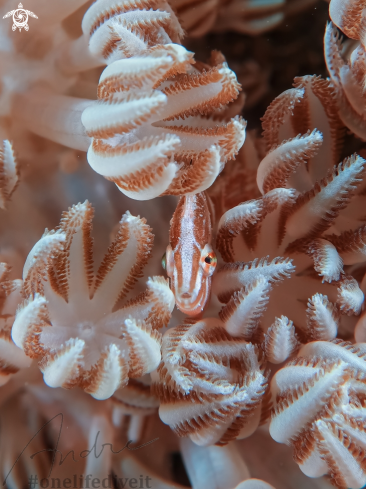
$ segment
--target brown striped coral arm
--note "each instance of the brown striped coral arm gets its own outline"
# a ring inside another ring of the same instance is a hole
[[[339,339],[335,339],[331,341],[315,341],[302,346],[298,354],[299,357],[317,357],[329,361],[335,362],[343,361],[348,367],[366,374],[366,346],[364,343],[358,344],[353,344],[350,342],[343,341]]]
[[[297,338],[293,324],[287,317],[281,316],[280,318],[276,318],[274,323],[270,327],[265,335],[264,348],[265,354],[268,361],[274,364],[279,364],[285,361],[295,352],[299,345],[299,342]]]
[[[341,89],[340,71],[346,64],[341,55],[341,41],[338,30],[331,21],[326,27],[325,35],[324,40],[324,46],[325,60],[329,74],[334,86],[338,89]]]
[[[160,58],[161,57],[169,57],[171,60],[169,69],[162,74],[159,81],[154,82],[153,88],[160,86],[163,82],[168,80],[179,74],[185,73],[192,70],[191,65],[197,64],[194,58],[194,54],[178,44],[157,44],[149,49],[148,56]]]
[[[170,184],[164,194],[169,195],[186,195],[199,193],[204,191],[212,185],[222,169],[222,165],[220,159],[220,151],[218,147],[212,146],[211,148],[197,154],[193,155],[189,162],[185,162],[177,172],[175,177]]]
[[[311,297],[308,301],[306,313],[307,319],[307,329],[306,334],[309,341],[316,341],[320,340],[327,341],[334,339],[337,335],[340,314],[338,309],[334,304],[330,302],[327,296],[317,293]]]
[[[318,450],[323,460],[327,463],[332,483],[338,487],[344,487],[357,489],[364,486],[366,482],[366,473],[363,462],[363,452],[351,441],[364,438],[365,434],[364,429],[357,429],[357,436],[353,433],[351,437],[349,431],[356,431],[350,426],[344,428],[346,429],[341,429],[338,424],[330,420],[323,420],[319,419],[315,424],[315,437]]]
[[[101,303],[108,310],[112,309],[118,300],[123,298],[133,286],[141,275],[142,271],[150,255],[153,243],[153,238],[150,227],[146,223],[147,220],[132,216],[128,211],[122,217],[116,237],[110,246],[98,270],[95,281],[95,288],[93,296],[93,303],[97,309]]]
[[[156,88],[166,78],[177,72],[185,72],[193,61],[193,54],[182,47],[178,45],[172,44],[173,45],[158,46],[154,49],[149,51],[149,55],[141,56],[135,56],[131,58],[118,60],[107,67],[102,73],[99,80],[98,89],[98,99],[106,98],[113,93],[126,91],[133,89],[145,90],[149,88]]]
[[[359,315],[364,301],[364,295],[357,282],[352,276],[347,276],[343,279],[342,279],[338,288],[337,300],[337,304],[342,313],[350,316],[353,315]]]
[[[295,106],[300,103],[305,93],[304,88],[293,88],[284,92],[274,99],[267,109],[262,121],[263,135],[266,143],[267,151],[269,151],[274,147],[279,145],[283,141],[295,137],[291,123],[291,120]]]
[[[227,394],[233,392],[233,382],[235,382],[237,378],[237,372],[233,369],[226,362],[219,358],[219,355],[210,353],[208,349],[208,353],[205,353],[193,351],[188,353],[188,358],[192,366],[201,375],[192,376],[191,379],[192,382],[191,389],[196,389],[199,391],[214,394]]]
[[[124,386],[128,381],[128,377],[129,369],[128,362],[123,356],[117,345],[111,343],[101,354],[99,360],[93,367],[91,374],[86,382],[84,382],[84,390],[97,400],[105,400],[112,396],[116,390]]]
[[[8,140],[4,140],[0,145],[0,208],[5,209],[7,203],[16,187],[19,177],[18,171],[18,167],[14,152],[12,145]]]
[[[325,236],[327,240],[333,244],[337,250],[345,265],[352,265],[358,263],[364,262],[366,258],[366,226],[362,226],[354,231],[346,231],[338,235],[329,235]]]
[[[164,26],[167,26],[170,16],[168,12],[139,10],[138,12],[128,12],[119,16],[109,19],[100,26],[90,38],[89,47],[91,54],[101,61],[103,58],[108,65],[123,56],[128,58],[144,53],[151,45],[160,44],[165,44],[171,42],[169,37],[164,30]],[[145,32],[140,28],[146,24]],[[151,37],[150,41],[149,35],[146,31],[150,31]]]
[[[199,355],[212,355],[215,359],[219,358],[223,362],[235,358],[239,359],[239,365],[231,367],[231,370],[237,370],[241,371],[242,368],[251,368],[252,364],[248,367],[247,363],[254,362],[251,354],[244,363],[242,356],[244,351],[253,347],[253,345],[249,344],[242,338],[235,338],[226,331],[221,321],[215,318],[208,318],[199,321],[194,329],[190,334],[184,335],[181,341],[181,347],[186,350],[197,353]],[[256,365],[259,369],[258,359],[256,359]]]
[[[138,200],[150,199],[158,196],[166,190],[172,182],[177,172],[177,166],[173,159],[174,154],[180,145],[180,140],[177,136],[170,134],[161,136],[145,138],[132,144],[122,144],[114,146],[100,140],[94,140],[88,151],[88,161],[92,168],[107,179],[114,182],[125,195]]]
[[[48,314],[45,297],[35,293],[34,297],[31,297],[23,302],[18,308],[12,329],[12,338],[14,342],[19,348],[23,349],[29,358],[34,358],[41,354],[41,350],[39,347],[39,332],[41,331],[42,327],[48,319]]]
[[[297,199],[295,203],[286,210],[285,224],[286,236],[282,244],[284,248],[293,250],[297,249],[299,245],[307,240],[317,237],[328,228],[342,209],[346,207],[361,181],[365,168],[365,160],[357,155],[353,155],[345,160],[333,169],[333,171],[324,179],[315,185],[313,189],[300,195]]]
[[[329,13],[332,20],[347,36],[353,39],[359,39],[365,45],[365,31],[366,27],[365,12],[365,3],[361,0],[331,0],[329,9]]]
[[[43,357],[39,365],[44,376],[44,380],[47,385],[51,387],[58,387],[71,388],[77,385],[82,369],[85,344],[84,340],[71,338],[65,342],[66,343],[56,348]]]
[[[324,40],[325,58],[328,70],[333,84],[336,88],[339,115],[345,125],[357,136],[363,140],[366,140],[366,121],[365,117],[366,103],[366,98],[363,89],[363,81],[365,74],[365,53],[362,47],[356,48],[352,53],[348,64],[346,64],[341,55],[341,46],[337,30],[331,22],[326,29]]]
[[[42,237],[34,246],[28,255],[23,270],[24,292],[26,296],[28,296],[34,293],[43,291],[44,283],[43,283],[46,278],[47,267],[52,266],[53,263],[63,249],[65,243],[66,235],[63,231],[59,230],[55,231],[49,231],[46,229]]]
[[[88,136],[101,139],[111,138],[117,135],[127,134],[143,124],[152,120],[154,116],[161,113],[163,108],[167,102],[166,97],[158,91],[146,93],[142,92],[137,94],[114,93],[107,98],[101,100],[85,109],[81,119]]]
[[[294,127],[295,133],[304,133],[308,130],[312,131],[315,127],[322,133],[323,139],[323,143],[316,154],[309,159],[308,166],[309,173],[313,182],[317,181],[325,177],[327,171],[337,164],[341,156],[342,144],[344,136],[344,127],[340,119],[338,111],[337,97],[333,85],[329,80],[325,80],[318,76],[310,76],[306,76],[295,78],[294,82],[294,86],[298,88],[302,88],[306,91],[300,103],[295,107],[292,122]]]
[[[222,165],[227,161],[234,158],[245,141],[246,126],[246,122],[243,118],[236,116],[227,123],[219,123],[212,118],[198,117],[189,117],[185,119],[184,124],[179,121],[161,121],[154,123],[154,128],[150,129],[151,134],[155,134],[153,130],[161,132],[172,132],[179,137],[181,144],[181,148],[178,152],[177,157],[186,158],[193,157],[215,145],[220,147],[220,161]]]
[[[149,47],[155,44],[180,43],[183,32],[170,6],[165,1],[143,0],[131,0],[127,1],[117,0],[110,2],[104,0],[93,3],[84,16],[82,26],[85,37],[90,38],[89,48],[92,55],[100,60],[113,61],[114,55],[128,57],[142,53]]]
[[[310,353],[306,356],[301,356],[298,351],[297,357],[287,362],[282,369],[278,370],[272,379],[270,389],[272,395],[272,399],[275,400],[275,404],[284,400],[284,398],[290,390],[296,390],[301,383],[306,383],[310,381],[314,378],[319,378],[319,374],[327,367],[332,366],[338,362],[334,360],[328,362],[325,360],[315,356]],[[312,342],[310,345],[324,344],[324,342]],[[299,349],[302,351],[303,347]]]
[[[143,321],[142,321],[131,317],[125,320],[122,330],[125,334],[126,341],[129,347],[129,376],[133,378],[137,378],[151,372],[157,368],[161,360],[161,345],[162,339],[161,335],[158,331],[154,330]]]
[[[263,211],[263,204],[261,200],[253,200],[241,204],[226,212],[221,218],[218,225],[216,244],[217,248],[225,262],[235,261],[234,255],[233,241],[236,236],[250,225],[256,223],[261,220]]]
[[[247,288],[243,288],[239,291],[234,293],[229,302],[219,311],[219,316],[225,325],[226,330],[234,337],[243,337],[246,341],[250,341],[257,329],[261,317],[266,309],[269,299],[271,287],[267,279],[263,277],[259,277],[256,281],[250,284]]]
[[[57,257],[49,271],[49,280],[51,287],[55,289],[70,303],[88,303],[93,279],[93,242],[91,236],[92,222],[94,211],[90,203],[86,200],[83,204],[79,203],[71,207],[68,211],[63,213],[60,223],[60,229],[65,235],[65,240],[63,248]]]
[[[222,108],[237,98],[240,90],[240,86],[233,71],[229,69],[226,63],[211,68],[207,71],[177,75],[170,81],[164,83],[159,88],[168,97],[168,103],[162,113],[162,119],[171,120],[199,115],[209,115],[216,109]]]
[[[347,364],[341,360],[336,360],[323,367],[312,370],[310,378],[306,371],[307,367],[297,368],[297,372],[292,369],[288,369],[284,368],[277,373],[272,381],[272,384],[288,385],[288,388],[278,396],[278,400],[275,404],[269,429],[271,435],[274,440],[280,443],[288,443],[295,440],[304,433],[304,429],[327,405],[338,388],[348,380]],[[296,376],[298,384],[295,383]]]
[[[306,247],[305,252],[310,256],[311,256],[314,262],[314,268],[321,278],[323,282],[330,282],[339,280],[341,275],[343,273],[343,263],[341,257],[340,257],[336,248],[331,242],[322,238],[313,241]]]
[[[174,295],[170,289],[168,281],[162,277],[153,277],[148,279],[147,284],[147,290],[137,297],[129,301],[122,307],[118,310],[108,315],[102,322],[103,326],[107,328],[118,329],[128,317],[133,317],[137,320],[141,320],[154,329],[160,328],[168,325],[175,303]]]
[[[270,261],[267,257],[260,260],[255,259],[253,262],[243,263],[241,262],[229,263],[225,265],[216,272],[213,277],[213,292],[221,302],[227,303],[234,292],[238,291],[244,287],[248,287],[253,283],[257,281],[260,277],[264,277],[269,283],[275,283],[291,276],[295,269],[291,259],[278,257]]]
[[[257,184],[263,195],[274,188],[285,187],[290,176],[301,164],[305,164],[309,158],[313,157],[318,152],[323,140],[322,134],[317,129],[286,141],[274,148],[272,148],[259,165],[257,173]]]

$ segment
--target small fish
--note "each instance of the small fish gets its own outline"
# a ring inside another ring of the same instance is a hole
[[[210,204],[204,192],[181,197],[170,223],[170,243],[162,259],[162,264],[165,269],[170,280],[170,286],[175,296],[177,308],[189,316],[197,316],[202,313],[210,297],[211,285],[211,277],[216,267],[217,259],[211,245],[212,224],[211,219]]]

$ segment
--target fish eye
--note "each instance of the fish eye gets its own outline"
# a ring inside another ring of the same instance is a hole
[[[217,258],[214,252],[211,252],[206,256],[204,260],[205,262],[206,263],[210,265],[216,266],[217,262]]]
[[[165,271],[166,269],[166,253],[164,253],[161,260],[162,267],[163,267]]]
[[[201,253],[200,260],[200,266],[202,267],[204,275],[210,277],[214,272],[216,268],[217,264],[217,257],[210,244],[206,244]]]

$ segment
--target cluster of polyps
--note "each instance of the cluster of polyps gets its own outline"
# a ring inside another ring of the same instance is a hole
[[[359,42],[351,45],[347,49],[343,49],[339,39],[337,30],[331,22],[327,27],[324,42],[327,67],[336,92],[339,114],[345,125],[356,135],[366,141],[366,100],[364,88],[364,82],[366,71],[366,54],[365,49],[366,45],[365,30],[365,3],[361,0],[331,0],[330,5],[330,15],[333,22],[350,38]]]
[[[93,211],[89,202],[75,206],[63,214],[58,231],[46,232],[29,254],[24,269],[24,290],[29,297],[18,310],[12,332],[13,341],[30,357],[38,359],[45,381],[49,386],[70,388],[78,385],[97,399],[107,399],[117,390],[127,384],[129,378],[137,378],[152,371],[159,365],[161,336],[157,329],[168,323],[174,304],[174,298],[165,280],[159,276],[148,279],[146,292],[115,310],[139,277],[152,249],[152,234],[144,219],[133,217],[128,211],[121,219],[118,231],[94,278],[91,230]]]
[[[98,102],[62,95],[35,88],[14,100],[13,113],[26,127],[40,135],[75,149],[88,151],[88,160],[93,169],[115,183],[127,196],[140,200],[150,199],[163,194],[181,194],[196,193],[209,187],[222,169],[226,161],[234,158],[244,141],[246,124],[241,117],[228,118],[225,114],[225,107],[237,98],[240,88],[235,75],[229,68],[221,55],[213,55],[211,66],[194,62],[192,54],[178,44],[182,31],[174,15],[166,2],[142,1],[101,1],[94,2],[83,18],[83,36],[63,50],[61,66],[64,72],[82,71],[94,65],[109,64],[100,77],[98,89]]]
[[[270,425],[270,434],[278,442],[292,445],[294,452],[294,458],[303,472],[310,477],[319,477],[328,473],[336,487],[344,489],[348,488],[357,489],[364,486],[366,482],[365,457],[365,403],[366,343],[353,344],[339,340],[328,342],[318,341],[309,343],[301,348],[296,359],[290,362],[275,375],[271,383],[271,388],[274,404],[274,408]]]
[[[239,88],[235,75],[227,66],[223,58],[218,56],[212,66],[194,65],[193,55],[180,45],[171,43],[172,23],[174,19],[170,11],[150,10],[130,11],[132,5],[115,7],[114,3],[103,9],[103,2],[96,2],[85,15],[83,22],[84,33],[90,34],[89,49],[106,58],[109,65],[102,73],[98,88],[99,103],[87,107],[83,113],[82,120],[87,133],[93,140],[88,152],[88,160],[93,169],[115,183],[128,196],[144,200],[163,194],[185,194],[204,190],[211,185],[227,160],[234,157],[244,141],[245,123],[239,118],[219,122],[212,117],[238,96]],[[149,7],[162,7],[158,4]]]
[[[330,15],[334,24],[350,38],[359,42],[348,42],[342,45],[336,28],[331,22],[327,27],[324,40],[326,62],[335,93],[339,115],[345,125],[358,137],[366,141],[366,101],[364,89],[366,70],[365,31],[365,3],[358,0],[349,0],[342,2],[338,0],[331,0],[330,5]],[[345,264],[358,267],[365,261],[366,251],[364,234],[366,229],[362,226],[357,228],[353,227],[349,232],[344,226],[344,232],[339,236],[333,235],[331,241],[339,250]],[[366,337],[366,328],[365,315],[362,316],[357,325],[355,335],[357,341],[364,341]],[[360,212],[364,204],[361,196],[365,194],[360,192],[357,209],[355,205],[348,219],[353,220],[355,215]]]
[[[163,422],[167,424],[180,436],[189,436],[196,444],[204,446],[215,444],[223,445],[236,438],[245,438],[255,431],[260,421],[262,400],[265,393],[267,380],[255,346],[242,339],[234,338],[227,331],[230,318],[223,320],[209,318],[196,321],[191,320],[182,325],[168,331],[163,337],[162,354],[162,362],[158,370],[160,377],[159,382],[153,386],[160,399],[159,415]]]
[[[262,321],[262,327],[269,332],[265,344],[268,357],[277,363],[290,355],[298,341],[330,340],[336,337],[341,315],[359,315],[364,297],[355,279],[344,274],[342,260],[343,250],[338,243],[347,241],[347,234],[340,234],[346,225],[357,227],[362,223],[362,209],[351,207],[352,219],[348,219],[345,209],[353,198],[359,204],[357,192],[363,185],[365,160],[355,154],[336,165],[341,145],[342,127],[338,117],[334,94],[328,82],[316,77],[305,77],[296,81],[296,87],[280,95],[269,107],[263,120],[264,136],[269,150],[257,170],[257,183],[263,197],[243,203],[226,212],[219,222],[216,245],[226,263],[213,278],[213,290],[221,302],[234,301],[235,294],[261,294],[263,307],[269,304]],[[249,320],[228,331],[250,340],[255,332]],[[273,289],[269,303],[269,292],[272,286],[290,273],[292,277]],[[291,320],[296,325],[299,338],[295,338]],[[324,234],[329,229],[336,231],[339,236]],[[321,125],[315,129],[316,121]]]
[[[31,360],[25,355],[23,351],[14,344],[11,338],[11,330],[14,320],[16,309],[19,303],[22,299],[22,280],[8,280],[10,269],[5,263],[0,263],[0,385],[5,384],[9,379],[11,375],[17,373],[20,369],[25,368],[30,366]]]
[[[139,199],[147,199],[163,194],[184,194],[202,191],[211,185],[227,160],[233,158],[243,142],[245,125],[239,117],[227,122],[215,122],[210,115],[234,99],[238,93],[238,85],[234,76],[225,63],[199,71],[193,67],[184,73],[192,60],[189,52],[177,45],[160,46],[147,55],[116,61],[104,70],[99,83],[99,102],[84,111],[82,120],[88,134],[94,138],[88,153],[88,160],[93,169],[115,183],[128,196]],[[169,72],[177,73],[172,77],[166,77]]]

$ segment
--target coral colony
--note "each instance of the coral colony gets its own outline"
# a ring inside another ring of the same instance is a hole
[[[62,0],[43,2],[31,0],[24,6],[37,14],[38,22],[20,33],[4,20],[0,27],[0,311],[0,474],[5,487],[12,489],[60,487],[131,487],[215,489],[348,489],[360,489],[366,485],[366,316],[364,309],[366,258],[366,13],[365,0],[330,0],[322,54],[326,76],[303,74],[270,102],[262,118],[262,135],[241,117],[245,97],[235,74],[219,50],[202,62],[181,44],[186,34],[189,46],[209,32],[214,41],[226,30],[246,38],[274,29],[320,6],[316,0],[171,0]],[[15,9],[13,0],[2,0],[1,17]]]

